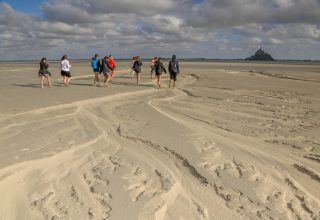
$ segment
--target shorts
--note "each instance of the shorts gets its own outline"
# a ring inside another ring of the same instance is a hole
[[[93,72],[97,74],[100,72],[99,69],[100,68],[96,69],[93,69]]]
[[[155,75],[162,75],[162,73],[157,73],[156,71]]]
[[[139,71],[135,70],[133,71],[137,74],[140,74],[141,73],[141,69],[140,71],[138,70]]]
[[[70,71],[65,71],[61,70],[61,75],[67,77],[71,77],[71,75]]]
[[[102,72],[104,76],[109,78],[110,76],[110,72]]]
[[[45,76],[46,77],[51,76],[51,73],[48,71],[44,72],[40,72],[38,73],[40,78],[40,76]]]
[[[170,79],[176,81],[177,81],[177,72],[170,72]]]

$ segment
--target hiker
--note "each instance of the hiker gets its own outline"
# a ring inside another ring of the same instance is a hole
[[[154,71],[154,66],[157,61],[157,57],[154,57],[151,62],[150,67],[151,68],[150,73],[151,78],[152,80],[152,75]]]
[[[69,62],[69,59],[67,55],[63,55],[63,57],[61,59],[60,67],[61,71],[61,75],[63,76],[64,85],[67,87],[69,84],[71,77],[71,75],[70,70],[71,66]]]
[[[161,86],[161,84],[160,84],[162,72],[165,72],[166,74],[166,70],[161,60],[161,56],[160,58],[159,56],[156,62],[154,67],[155,71],[155,73],[157,81],[157,84],[158,90]]]
[[[142,60],[141,62],[140,56],[136,56],[136,59],[133,65],[133,69],[135,73],[137,81],[137,85],[139,85],[140,77],[141,70],[142,64]]]
[[[131,71],[132,77],[133,78],[135,76],[136,72],[134,70],[134,64],[136,60],[136,56],[132,57],[132,64],[131,62],[132,66],[131,64],[132,73]]]
[[[92,58],[91,62],[91,66],[93,70],[94,74],[94,84],[92,85],[96,86],[96,82],[98,82],[100,86],[100,82],[99,78],[100,72],[99,73],[100,67],[100,65],[99,54],[94,54],[96,55]]]
[[[44,84],[44,78],[47,78],[48,84],[50,88],[52,87],[51,80],[51,73],[48,71],[49,65],[47,61],[47,58],[45,57],[43,57],[40,62],[40,64],[39,62],[40,68],[38,74],[40,78],[40,82],[41,88],[44,88],[43,82]]]
[[[108,57],[109,56],[105,56],[101,61],[100,74],[101,72],[104,76],[104,86],[107,86],[107,81],[108,83],[111,79],[111,73],[110,73],[111,71],[109,66]]]
[[[176,83],[177,79],[177,75],[178,75],[180,71],[179,70],[179,63],[176,59],[176,55],[173,55],[171,60],[170,61],[168,65],[168,69],[170,76],[169,84],[169,88],[171,88],[171,82],[173,82],[173,84],[172,88],[175,88]]]
[[[115,74],[115,72],[116,64],[113,56],[111,55],[109,55],[108,59],[108,63],[110,71],[110,80],[112,79]]]

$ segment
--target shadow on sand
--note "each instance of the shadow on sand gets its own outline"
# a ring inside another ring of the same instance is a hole
[[[108,83],[110,84],[108,85],[113,85],[130,86],[155,87],[155,85],[151,84],[144,84],[142,83],[138,85],[137,86],[136,82],[125,82],[113,81]],[[39,83],[27,83],[25,84],[10,84],[13,86],[22,87],[37,88],[41,88]],[[76,80],[75,81],[71,81],[69,84],[69,86],[79,86],[94,87],[92,83],[83,83],[75,82]],[[60,83],[54,83],[52,87],[65,87],[64,84],[59,82]],[[44,84],[44,87],[48,87],[48,84]],[[97,87],[99,87],[98,85]]]
[[[154,87],[154,85],[150,84],[146,84],[140,83],[142,84],[137,85],[136,82],[121,82],[113,81],[109,84],[113,85],[117,85],[128,86],[136,86],[150,87]]]
[[[10,84],[13,86],[22,87],[37,88],[41,88],[40,85],[41,84],[35,83],[28,83],[26,84]],[[63,83],[56,83],[51,86],[53,87],[65,87]],[[48,87],[48,84],[44,84],[44,87]]]

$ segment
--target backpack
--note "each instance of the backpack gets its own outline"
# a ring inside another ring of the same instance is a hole
[[[98,59],[94,59],[96,58],[92,59],[91,64],[92,68],[95,70],[99,69],[100,65],[100,60]]]
[[[168,68],[170,72],[178,73],[177,72],[177,65],[176,61],[171,60],[169,64],[169,68]]]
[[[155,65],[155,72],[157,73],[161,73],[162,72],[162,68],[161,63],[160,61],[157,61]]]
[[[114,70],[116,68],[116,64],[113,58],[109,58],[108,61],[108,68],[112,70]]]
[[[115,67],[112,62],[111,63],[108,59],[106,63],[108,67],[112,72],[114,70],[115,68]]]
[[[141,72],[141,61],[135,61],[133,65],[133,68],[135,72]]]
[[[102,61],[99,61],[100,70],[99,71],[100,73],[105,72],[108,70],[108,63],[103,59],[100,60]]]

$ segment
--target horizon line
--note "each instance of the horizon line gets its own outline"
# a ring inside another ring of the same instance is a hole
[[[201,58],[197,57],[199,58],[180,58],[177,60],[188,60],[193,61],[191,60],[200,61],[240,61],[255,62],[259,61],[268,62],[287,61],[292,61],[311,62],[320,62],[320,60],[306,59],[276,59],[272,61],[264,60],[249,60],[237,58]],[[42,59],[16,59],[14,60],[0,60],[1,63],[6,62],[29,62],[38,61]],[[69,60],[85,61],[89,61],[93,58],[74,58]],[[122,60],[126,61],[129,60],[129,61],[133,59],[131,58],[116,58],[116,60]],[[162,60],[169,60],[172,58],[170,57],[161,57]],[[145,60],[149,60],[153,58],[143,58],[143,57],[140,59]],[[54,59],[50,60],[55,62],[57,61],[60,61],[60,59]]]

